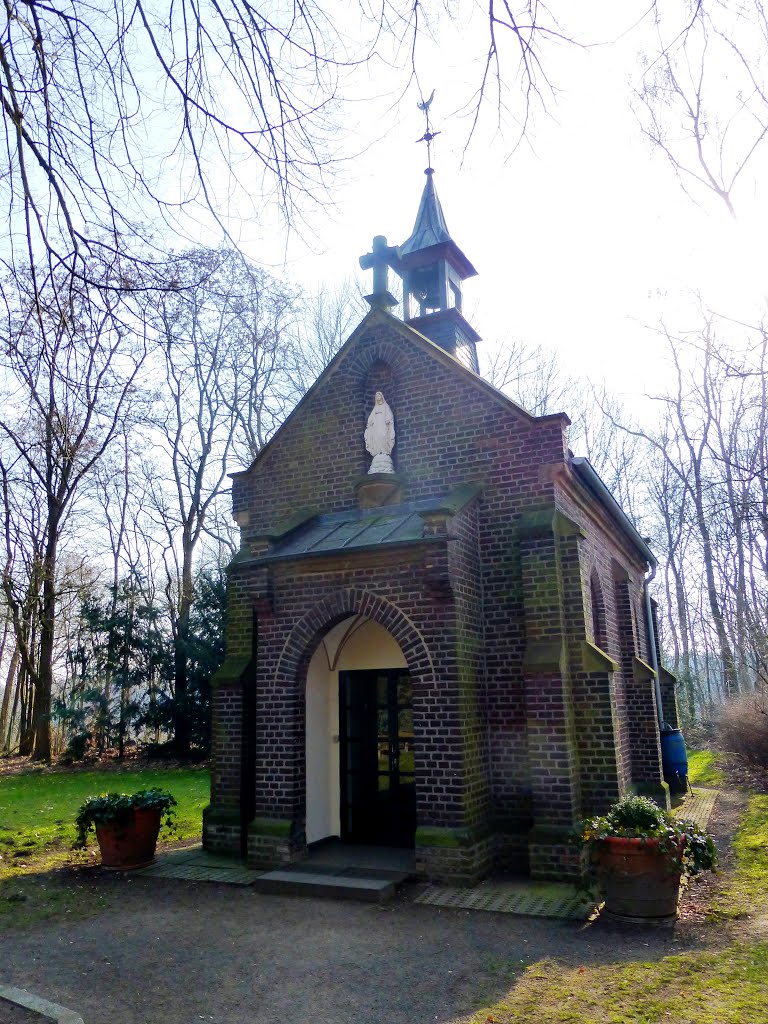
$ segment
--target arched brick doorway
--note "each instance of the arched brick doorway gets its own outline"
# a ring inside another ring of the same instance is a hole
[[[417,765],[424,750],[422,725],[428,696],[433,690],[434,673],[430,654],[417,628],[395,605],[362,591],[346,590],[325,598],[295,625],[283,649],[278,666],[278,685],[294,687],[296,720],[292,731],[297,741],[293,769],[295,785],[295,825],[309,843],[335,836],[345,841],[395,845],[412,845],[417,816]]]

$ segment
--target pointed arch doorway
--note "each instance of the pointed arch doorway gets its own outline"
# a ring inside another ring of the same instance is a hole
[[[346,843],[400,847],[413,847],[416,821],[413,701],[411,678],[401,649],[390,633],[380,625],[362,616],[350,616],[325,633],[308,666],[306,692],[306,832],[308,844],[335,837]]]

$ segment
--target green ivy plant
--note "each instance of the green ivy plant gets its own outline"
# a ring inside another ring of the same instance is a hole
[[[104,824],[120,824],[125,825],[131,822],[136,809],[152,809],[161,811],[162,823],[167,827],[174,829],[174,808],[177,802],[171,793],[156,788],[139,791],[133,794],[108,793],[89,798],[80,806],[75,822],[77,837],[73,848],[82,848],[86,845],[89,832]]]
[[[587,848],[591,855],[600,842],[608,838],[635,838],[648,842],[653,841],[663,853],[681,852],[681,863],[684,876],[693,876],[705,870],[713,870],[717,865],[717,851],[712,836],[703,830],[695,822],[675,818],[671,813],[663,809],[650,798],[641,796],[628,796],[614,804],[605,815],[584,820],[577,829],[573,840]]]

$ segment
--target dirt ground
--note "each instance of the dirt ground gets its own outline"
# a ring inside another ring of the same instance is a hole
[[[693,886],[685,898],[683,919],[673,928],[653,929],[600,922],[591,924],[444,909],[414,904],[408,896],[384,906],[320,899],[269,896],[238,887],[92,872],[90,882],[108,896],[111,908],[85,920],[37,925],[0,936],[0,979],[76,1011],[90,1024],[315,1024],[423,1024],[455,1022],[501,997],[524,967],[545,957],[578,964],[654,959],[718,939],[711,926],[701,923],[711,881]],[[739,799],[721,798],[712,824],[724,841],[738,818]]]
[[[71,762],[63,757],[54,758],[50,763],[32,761],[30,757],[17,755],[0,757],[0,776],[11,776],[30,773],[42,774],[73,773],[95,771],[113,771],[117,774],[134,771],[170,769],[188,767],[203,768],[209,766],[209,761],[202,758],[181,760],[169,757],[159,758],[150,757],[144,752],[131,747],[121,759],[115,751],[109,751],[100,756],[88,756],[83,761]]]
[[[381,907],[351,902],[261,895],[244,888],[122,876],[103,879],[103,884],[121,889],[120,906],[83,921],[41,926],[0,937],[0,974],[4,981],[80,1012],[86,1024],[190,1024],[200,1020],[224,1024],[396,1024],[452,1021],[482,1007],[505,992],[523,966],[546,956],[581,963],[660,957],[697,941],[692,929],[628,930],[605,924],[588,927],[576,923],[440,909],[413,904],[406,899]]]
[[[0,1024],[49,1024],[46,1018],[30,1010],[8,1001],[0,996]]]
[[[703,920],[717,879],[695,882],[684,898],[682,920],[673,928],[652,929],[601,922],[590,924],[437,908],[413,903],[408,894],[385,906],[321,899],[269,896],[239,887],[148,878],[90,870],[87,880],[108,898],[109,908],[92,917],[14,929],[0,936],[0,982],[20,987],[80,1013],[86,1024],[330,1024],[423,1024],[456,1022],[502,997],[525,966],[546,957],[577,965],[654,959],[722,939],[718,927]],[[719,800],[710,825],[724,853],[744,802],[743,794],[725,792]]]

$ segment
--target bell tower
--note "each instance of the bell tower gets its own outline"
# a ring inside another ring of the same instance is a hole
[[[402,279],[403,320],[476,373],[479,373],[476,344],[481,338],[464,317],[462,287],[464,280],[477,275],[476,269],[451,237],[435,187],[431,156],[432,142],[439,133],[430,129],[429,108],[434,97],[434,90],[428,100],[417,105],[426,116],[426,132],[418,141],[427,143],[426,180],[412,233],[401,246],[389,246],[384,235],[373,238],[372,251],[359,258],[361,268],[373,270],[373,291],[365,297],[371,306],[389,311],[398,302],[388,289],[388,269],[395,271]]]
[[[418,104],[426,118],[426,131],[419,141],[427,144],[426,180],[413,230],[409,238],[397,248],[397,271],[402,278],[403,316],[404,321],[478,373],[476,342],[481,339],[463,316],[462,283],[478,273],[451,237],[435,187],[431,156],[432,143],[439,132],[431,131],[429,110],[434,96],[434,90],[428,100]]]
[[[476,343],[480,336],[463,317],[462,282],[478,273],[450,235],[434,183],[434,170],[429,166],[425,172],[427,177],[413,230],[409,238],[397,249],[398,271],[402,279],[403,320],[478,373]]]

